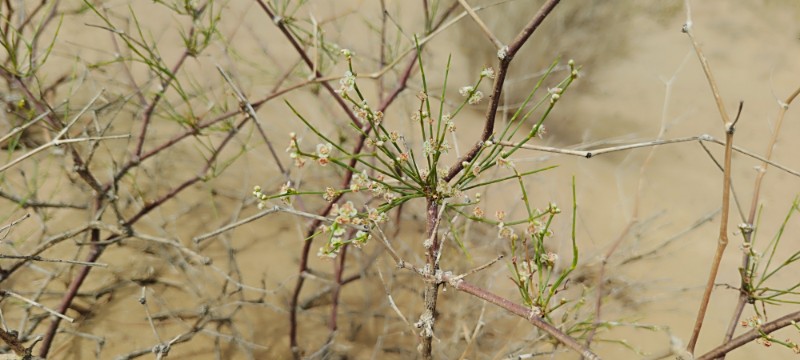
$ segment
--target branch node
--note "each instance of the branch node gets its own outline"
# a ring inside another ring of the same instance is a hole
[[[510,58],[507,59],[509,50],[509,48],[506,44],[505,46],[502,46],[497,52],[497,56],[500,61],[510,61]]]

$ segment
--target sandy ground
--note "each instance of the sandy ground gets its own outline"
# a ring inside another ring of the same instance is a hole
[[[600,334],[595,350],[606,358],[639,358],[667,349],[670,335],[687,342],[718,234],[722,174],[696,142],[621,152],[589,159],[532,152],[519,153],[513,160],[524,169],[558,165],[555,169],[525,180],[537,207],[553,201],[567,209],[572,201],[570,183],[575,176],[578,196],[577,235],[582,266],[568,293],[577,296],[597,272],[601,258],[634,220],[638,220],[611,257],[606,277],[611,291],[602,319],[619,321],[620,326]],[[598,1],[586,6],[563,5],[512,65],[516,78],[539,71],[558,55],[582,65],[580,81],[569,91],[546,124],[549,131],[539,144],[560,147],[601,147],[657,139],[686,137],[707,134],[722,140],[723,128],[707,83],[688,38],[679,31],[686,18],[679,1],[646,6],[635,0],[605,5]],[[109,358],[157,343],[137,301],[141,291],[135,279],[162,278],[164,283],[151,285],[153,311],[197,310],[204,303],[221,314],[239,305],[244,307],[234,318],[238,334],[223,326],[212,330],[245,340],[234,343],[210,331],[172,350],[169,358],[210,358],[217,338],[225,358],[288,358],[287,302],[294,285],[305,220],[280,213],[239,228],[196,249],[215,260],[214,268],[186,269],[180,261],[165,261],[163,255],[136,241],[110,248],[101,260],[112,266],[92,272],[89,293],[121,279],[128,284],[110,295],[78,300],[79,304],[96,309],[92,316],[68,327],[75,332],[106,336],[102,352],[97,356],[92,338],[60,334],[52,358]],[[764,153],[782,100],[799,85],[800,63],[800,8],[791,1],[758,1],[744,5],[718,0],[695,2],[693,10],[694,29],[713,70],[728,112],[734,114],[739,100],[745,103],[734,142],[758,155]],[[385,289],[390,291],[401,311],[412,323],[420,315],[419,279],[395,268],[376,242],[363,249],[349,252],[352,275],[362,266],[365,278],[344,288],[339,312],[340,326],[331,358],[414,358],[417,337],[388,305]],[[236,162],[221,176],[196,187],[147,218],[140,228],[191,245],[191,238],[258,211],[247,200],[254,184],[275,192],[284,181],[264,145],[251,130],[238,139],[243,147],[225,154]],[[230,3],[224,13],[221,34],[232,39],[230,51],[212,47],[211,54],[189,62],[186,69],[199,88],[212,92],[209,102],[236,104],[212,67],[217,63],[229,70],[254,99],[269,93],[275,77],[296,61],[296,56],[255,4]],[[442,294],[437,349],[438,358],[499,358],[526,353],[525,341],[539,337],[524,323],[463,294],[448,291]],[[379,21],[377,1],[350,1],[343,3],[311,2],[299,10],[326,24],[326,39],[356,52],[356,65],[374,72],[376,35],[362,29]],[[467,19],[430,42],[424,56],[431,83],[440,84],[448,55],[452,55],[451,96],[491,61],[493,53],[486,38]],[[178,148],[134,175],[138,193],[162,193],[197,168],[203,143],[195,142]],[[83,25],[94,21],[68,17],[55,52],[63,62],[77,55],[85,62],[112,57],[108,33]],[[762,190],[761,245],[774,235],[800,186],[798,177],[771,169]],[[463,271],[508,251],[508,245],[496,240],[496,230],[477,226],[463,239],[472,258],[466,261],[453,244],[446,259],[454,271]],[[309,147],[316,141],[280,100],[259,109],[262,123],[286,165],[289,159],[283,151],[290,131],[296,131]],[[168,65],[178,55],[179,33],[167,30],[180,20],[157,5],[138,3],[132,8],[157,40]],[[698,350],[709,349],[720,341],[735,303],[736,291],[721,286],[716,289]],[[537,6],[520,1],[495,6],[480,13],[502,40],[510,41],[517,25],[526,21]],[[421,206],[412,203],[387,230],[402,229],[394,243],[413,261],[420,261]],[[330,124],[338,109],[306,90],[282,96],[320,124],[326,133],[351,137],[344,129]],[[773,158],[790,169],[800,169],[798,112],[789,111]],[[313,352],[327,337],[328,305],[300,312],[301,345]],[[745,213],[749,210],[756,162],[737,153],[733,159],[734,187]],[[91,97],[98,88],[125,89],[121,66],[90,73],[75,93],[77,98]],[[741,238],[734,231],[741,218],[735,210],[730,221],[731,242],[717,282],[737,286]],[[522,213],[518,190],[499,187],[485,193],[487,214],[503,209],[511,216]],[[386,119],[399,130],[411,133],[410,110],[421,85],[417,77]],[[472,281],[515,300],[506,265],[497,265],[473,277]],[[482,108],[476,107],[458,117],[460,151],[467,148],[482,128]],[[777,346],[767,350],[754,343],[730,355],[728,359],[791,358],[791,352]],[[314,257],[312,267],[321,273],[308,279],[302,300],[325,288],[331,265]],[[556,226],[552,249],[569,260],[569,215],[567,210]],[[420,23],[416,8],[388,0],[387,7],[399,24],[412,28]],[[230,268],[229,255],[235,255],[243,291],[221,296],[219,288]],[[331,174],[308,168],[292,173],[293,181],[307,186],[326,185]],[[41,190],[59,199],[83,199],[66,181],[50,181]],[[192,325],[191,315],[161,323],[161,338],[168,339]],[[505,103],[517,103],[530,85],[530,81],[511,82]],[[72,213],[56,220],[46,233],[57,233],[85,215]],[[168,138],[176,126],[161,119],[149,144]],[[473,344],[468,347],[463,336],[481,322],[487,325]],[[44,169],[61,168],[48,154],[32,166]],[[139,128],[122,115],[115,129],[122,131]],[[770,310],[771,319],[797,308],[790,305]],[[301,205],[317,210],[323,201],[315,195]],[[626,262],[667,242],[667,246],[641,260]],[[798,332],[784,331],[778,337],[800,341]],[[783,253],[798,251],[797,242],[784,244]],[[127,16],[127,7],[112,6],[115,15]],[[713,144],[708,146],[719,161],[723,149]],[[795,235],[800,228],[796,220],[786,231]],[[569,352],[559,352],[553,358],[575,358]],[[777,283],[792,283],[792,276],[782,276]],[[20,233],[38,237],[34,227]],[[131,204],[138,206],[136,194],[131,190]],[[134,76],[145,76],[147,72],[134,68]],[[639,354],[617,343],[623,340]],[[25,286],[21,278],[10,286]],[[393,42],[407,41],[399,34]]]

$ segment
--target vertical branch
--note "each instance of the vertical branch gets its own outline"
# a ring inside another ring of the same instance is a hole
[[[64,315],[69,308],[89,273],[92,267],[86,266],[82,266],[77,275],[72,281],[68,289],[56,310]],[[39,350],[39,356],[46,359],[61,321],[61,317],[54,317],[46,332]],[[91,249],[84,262],[94,262],[98,260],[105,245],[99,245],[100,237],[100,231],[97,227],[90,231]],[[97,194],[93,206],[94,213],[96,214],[101,210],[103,194]]]
[[[386,9],[386,0],[380,0],[381,16],[380,38],[380,42],[379,59],[378,68],[381,69],[386,66],[387,36],[387,27],[388,13]],[[378,78],[378,98],[381,99],[384,97],[385,89],[385,82],[383,77]]]
[[[428,198],[426,210],[426,239],[424,245],[426,249],[426,268],[424,272],[428,276],[433,277],[439,269],[439,264],[438,260],[440,251],[440,245],[437,232],[439,221],[439,210],[440,204],[436,199]],[[417,326],[423,329],[421,330],[422,346],[421,351],[424,359],[432,359],[432,342],[434,331],[435,320],[439,283],[435,281],[429,281],[424,290],[424,299],[425,309]]]
[[[330,333],[329,338],[332,340],[338,327],[337,322],[338,308],[341,289],[343,285],[343,275],[345,267],[348,246],[346,243],[342,248],[338,257],[334,263],[334,282],[331,296],[332,298],[332,303],[329,327]],[[351,237],[353,231],[349,230]]]
[[[313,220],[307,228],[304,244],[301,250],[297,281],[291,297],[289,308],[289,336],[290,348],[295,359],[299,359],[303,355],[298,343],[298,328],[297,315],[300,293],[304,285],[305,279],[303,275],[308,269],[308,258],[311,247],[311,238],[321,224],[320,220]],[[416,56],[410,58],[394,90],[381,101],[378,110],[384,112],[406,88],[417,60]],[[296,50],[300,52],[302,58],[307,58],[305,51],[299,46],[282,23],[278,25],[292,43]],[[351,154],[359,154],[362,150],[365,140],[364,134],[369,133],[370,130],[368,126],[363,133],[359,136],[355,147]],[[330,212],[334,203],[338,202],[342,196],[341,192],[324,208],[318,213],[322,216],[327,216]],[[346,170],[341,187],[348,187],[353,174],[352,170]],[[262,1],[258,0],[263,9],[270,16],[274,18],[274,13]],[[357,161],[355,157],[349,163],[349,169],[354,168]],[[349,116],[354,116],[348,107],[343,106]],[[341,100],[340,96],[334,92],[332,92],[336,99]],[[444,23],[441,21],[437,23],[437,27]],[[444,16],[449,16],[449,10]],[[324,87],[328,82],[322,82]],[[321,73],[316,75],[321,78]]]
[[[733,137],[735,130],[735,122],[731,123],[707,60],[704,55],[692,32],[692,23],[689,4],[687,0],[686,4],[687,10],[687,21],[682,30],[688,35],[701,64],[715,99],[716,104],[725,128],[726,138],[723,165],[724,171],[722,189],[722,204],[719,233],[716,250],[707,281],[692,333],[687,349],[690,353],[694,352],[708,307],[722,258],[728,243],[728,236],[727,232],[729,215],[731,179],[731,161],[733,141]]]
[[[748,214],[747,223],[749,231],[743,231],[744,240],[747,244],[751,243],[755,219],[762,183],[768,168],[768,162],[771,160],[774,149],[777,143],[780,132],[785,115],[788,110],[790,105],[800,94],[800,88],[797,88],[794,92],[789,95],[784,102],[779,103],[780,109],[778,113],[776,125],[769,143],[767,147],[764,159],[758,168],[753,190],[750,210]],[[739,295],[736,307],[728,326],[723,343],[731,341],[743,310],[750,296],[745,290],[750,283],[752,283],[747,271],[743,271]],[[750,253],[744,252],[742,256],[742,269],[748,269],[750,266]]]

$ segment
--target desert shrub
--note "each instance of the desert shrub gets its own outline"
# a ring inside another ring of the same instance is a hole
[[[790,275],[798,254],[788,239],[796,230],[797,195],[778,188],[786,209],[762,208],[766,169],[796,181],[798,174],[787,161],[772,155],[797,90],[782,96],[763,154],[734,144],[742,128],[750,131],[746,110],[732,113],[693,29],[707,19],[687,17],[684,30],[700,65],[692,77],[709,84],[723,124],[717,135],[670,136],[668,107],[678,71],[667,81],[659,132],[641,139],[562,146],[585,138],[585,131],[570,129],[581,94],[594,94],[605,86],[593,72],[624,60],[636,13],[662,27],[690,9],[677,2],[618,6],[604,3],[423,1],[419,3],[270,1],[240,2],[192,1],[86,2],[5,1],[1,6],[3,127],[0,196],[4,205],[0,270],[3,297],[0,336],[7,352],[23,358],[181,358],[488,358],[662,356],[717,358],[751,342],[788,348],[758,350],[765,354],[798,352],[796,333],[779,338],[772,332],[796,327],[796,280]],[[666,145],[688,149],[695,142],[702,148],[688,155],[706,161],[702,170],[687,161],[681,168],[685,177],[715,176],[715,192],[722,195],[702,216],[665,213],[677,227],[674,236],[643,242],[661,232],[648,207],[647,175],[656,171],[656,149]],[[694,322],[683,320],[681,329],[639,321],[656,285],[636,285],[620,274],[627,268],[642,269],[639,284],[662,280],[649,261],[663,255],[707,265],[709,254],[675,256],[671,249],[691,236],[719,238],[704,291],[676,291],[700,282],[669,281],[669,296],[701,303]],[[704,354],[694,351],[709,307],[734,309],[721,344],[701,343]],[[618,200],[600,179],[627,166],[634,169],[615,185],[628,188]],[[622,225],[602,235],[588,224],[618,215]],[[733,235],[742,239],[736,264],[722,261]],[[738,164],[758,167],[754,177],[734,172]],[[752,182],[751,204],[735,195]],[[711,295],[720,280],[737,291]],[[642,334],[658,334],[660,341],[651,347]],[[708,223],[719,221],[720,231],[709,236]],[[603,158],[623,159],[585,170]],[[738,231],[727,223],[740,216]],[[738,324],[748,328],[734,338]],[[643,126],[627,130],[641,136]]]

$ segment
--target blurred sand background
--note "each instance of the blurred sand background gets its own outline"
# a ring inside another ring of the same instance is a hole
[[[559,166],[527,180],[529,194],[540,207],[553,200],[566,210],[556,228],[553,248],[568,260],[572,176],[577,179],[578,232],[583,267],[578,275],[590,285],[601,257],[637,214],[639,222],[611,258],[606,276],[612,293],[602,315],[605,320],[618,319],[623,325],[598,336],[603,340],[622,340],[644,354],[637,354],[612,341],[595,344],[596,351],[607,359],[640,358],[668,347],[667,332],[687,342],[717,240],[722,175],[697,142],[658,147],[644,172],[641,167],[650,149],[640,149],[588,159],[522,151],[513,160],[522,167]],[[723,130],[710,90],[687,37],[679,31],[686,18],[681,1],[564,1],[517,57],[504,103],[517,104],[533,83],[525,75],[539,72],[559,56],[581,65],[581,76],[545,125],[549,130],[539,144],[560,147],[599,147],[655,139],[663,126],[665,139],[707,134],[723,140]],[[150,256],[134,243],[109,249],[102,259],[112,267],[94,270],[88,290],[98,289],[115,280],[159,276],[167,282],[193,285],[205,298],[154,286],[159,309],[185,309],[212,301],[220,312],[239,301],[248,303],[238,317],[241,338],[254,345],[254,359],[289,357],[286,307],[294,282],[305,220],[281,213],[244,226],[199,249],[226,270],[228,247],[235,250],[242,283],[269,291],[242,290],[242,298],[213,302],[223,270],[178,271],[181,265]],[[729,113],[734,114],[739,101],[745,102],[734,143],[759,154],[765,151],[781,101],[800,84],[800,5],[790,0],[735,2],[716,0],[693,2],[694,29],[713,70]],[[343,289],[339,332],[332,352],[341,358],[414,358],[416,338],[388,306],[376,269],[380,268],[399,307],[412,322],[419,316],[421,300],[414,276],[395,269],[376,242],[359,251],[351,251],[353,268],[379,257],[359,281]],[[219,31],[231,40],[228,48],[212,47],[206,55],[188,61],[185,72],[214,95],[206,101],[236,105],[213,66],[218,64],[230,71],[247,94],[255,99],[269,93],[276,76],[297,61],[296,55],[254,2],[227,2]],[[253,137],[240,139],[245,150],[225,175],[198,186],[149,217],[144,225],[189,245],[192,238],[257,211],[252,203],[244,202],[255,184],[275,192],[286,179],[278,173],[265,145]],[[464,350],[463,329],[472,329],[481,313],[487,326],[469,358],[486,359],[524,352],[524,340],[537,338],[526,324],[469,296],[449,291],[442,294],[437,358],[457,358]],[[137,301],[139,286],[119,289],[113,297],[78,301],[95,309],[95,315],[71,327],[78,331],[107,336],[100,358],[108,358],[156,343]],[[379,1],[310,1],[298,10],[323,22],[327,40],[354,51],[362,73],[375,72],[377,34],[363,29],[380,21]],[[450,96],[458,96],[456,88],[473,82],[483,66],[494,65],[495,49],[467,17],[429,43],[423,56],[432,84],[440,84],[448,55],[452,55]],[[281,157],[290,131],[297,131],[309,147],[316,141],[282,102],[288,100],[321,123],[345,119],[329,101],[319,101],[313,92],[300,89],[262,107],[258,112]],[[109,32],[84,25],[100,23],[89,13],[67,17],[53,54],[67,67],[114,57]],[[195,171],[202,146],[194,143],[182,146],[134,175],[143,193],[164,191],[185,172]],[[771,168],[763,190],[762,239],[771,238],[800,189],[800,179]],[[131,8],[156,40],[168,65],[179,53],[180,34],[172,29],[182,21],[152,2],[134,2]],[[492,5],[478,13],[501,40],[508,41],[534,13],[540,1],[469,2],[474,5]],[[718,345],[735,304],[736,291],[720,286],[715,292],[697,352]],[[100,88],[126,92],[122,67],[107,66],[101,71],[79,69],[74,93],[60,97],[89,98]],[[494,228],[476,228],[465,241],[474,259],[450,263],[461,272],[507,251],[508,245],[497,241]],[[789,168],[800,169],[800,111],[789,110],[774,159]],[[302,346],[317,349],[327,336],[328,307],[319,307],[300,313]],[[404,211],[397,246],[413,260],[419,260],[420,204]],[[734,185],[745,212],[749,209],[756,160],[734,155]],[[411,133],[414,125],[409,119],[420,84],[418,75],[387,117],[386,123]],[[740,218],[735,210],[731,219],[731,241],[717,282],[737,286],[741,236],[733,235]],[[86,359],[95,357],[93,340],[62,333],[52,358]],[[471,280],[516,300],[506,265],[496,265]],[[485,193],[487,213],[523,211],[516,192],[500,187]],[[482,128],[483,107],[476,107],[458,117],[460,150],[468,148]],[[420,26],[419,3],[386,1],[388,12],[411,33]],[[727,359],[788,358],[796,357],[788,349],[751,344],[729,355]],[[211,358],[212,336],[172,349],[169,359]],[[43,191],[58,199],[81,199],[82,195],[61,192],[66,185],[53,179],[43,185]],[[310,187],[327,181],[312,170],[295,171],[292,179]],[[800,225],[795,220],[787,231],[786,254],[800,249],[796,240]],[[170,136],[174,123],[159,121],[150,145]],[[624,264],[625,260],[648,252],[678,234],[682,234],[652,257]],[[192,323],[187,320],[163,324],[165,338]],[[130,14],[125,1],[107,5],[120,19]],[[228,358],[248,358],[235,342],[226,345]],[[327,286],[311,278],[301,299]],[[122,132],[139,127],[123,116],[115,126]],[[49,232],[69,227],[70,218],[60,218]],[[312,267],[327,271],[331,267],[314,257]],[[774,318],[797,307],[786,306],[768,314]],[[39,163],[45,169],[59,168],[57,159]],[[311,199],[304,204],[311,210],[321,205],[322,199]],[[777,334],[800,342],[796,330]],[[708,145],[718,160],[723,148]],[[576,294],[583,287],[579,279],[571,284]],[[391,42],[408,45],[401,34]],[[339,75],[344,69],[341,64],[328,75]],[[554,358],[575,358],[566,351]],[[331,125],[326,131],[347,133]]]

